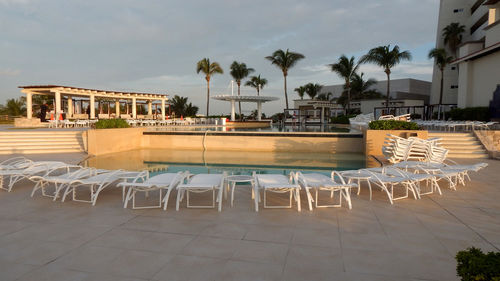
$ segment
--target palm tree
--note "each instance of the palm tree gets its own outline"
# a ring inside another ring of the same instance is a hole
[[[317,96],[317,100],[324,101],[332,101],[333,94],[330,92],[326,93],[322,93]]]
[[[257,90],[257,94],[258,96],[260,95],[260,91],[268,82],[268,80],[264,78],[261,78],[259,73],[259,75],[257,76],[251,76],[249,82],[248,80],[245,84],[245,86],[249,86],[254,88]]]
[[[347,90],[347,112],[351,111],[350,110],[350,104],[351,96],[350,98],[351,85],[351,81],[352,75],[356,72],[359,67],[359,63],[355,64],[355,58],[353,57],[349,58],[344,55],[342,55],[337,62],[329,65],[331,67],[331,71],[335,73],[345,80],[345,85],[344,85]]]
[[[298,61],[305,58],[305,56],[299,53],[291,52],[288,49],[285,51],[278,49],[270,56],[265,57],[272,63],[282,70],[284,78],[284,89],[286,105],[286,109],[290,108],[289,107],[287,92],[287,78],[289,69],[296,65]]]
[[[195,116],[197,113],[199,109],[197,106],[192,105],[192,103],[188,103],[188,98],[186,97],[181,97],[177,95],[175,95],[171,100],[171,107],[172,111],[177,115],[175,116]]]
[[[231,75],[235,80],[237,84],[238,88],[238,96],[240,96],[240,91],[241,81],[247,77],[250,73],[254,72],[254,68],[248,68],[245,63],[239,63],[235,61],[231,64],[230,69],[230,73]],[[241,102],[238,102],[239,108],[240,121],[242,120],[241,109]]]
[[[462,33],[465,32],[465,26],[457,22],[453,22],[455,23],[451,23],[443,29],[443,33],[444,43],[448,45],[452,52],[455,57],[456,53],[459,44],[461,43],[462,39]]]
[[[361,99],[380,98],[381,96],[380,92],[374,89],[370,89],[371,87],[377,83],[377,81],[376,80],[371,78],[365,81],[363,75],[364,77],[364,73],[359,74],[355,73],[352,78],[351,83],[351,89],[352,87],[351,94],[353,99]]]
[[[23,98],[15,99],[8,99],[6,102],[5,107],[4,105],[0,105],[0,114],[3,114],[11,116],[20,116],[26,114],[25,97],[21,97]]]
[[[197,73],[203,72],[201,73],[205,74],[205,78],[207,82],[207,118],[209,115],[209,108],[210,88],[210,80],[212,75],[217,74],[223,74],[223,70],[220,65],[216,62],[210,62],[209,58],[204,58],[197,63],[196,72],[197,70]]]
[[[411,60],[412,57],[410,51],[400,51],[399,46],[395,45],[391,51],[390,44],[386,46],[381,46],[371,49],[367,54],[362,57],[360,61],[363,63],[373,63],[383,68],[387,76],[387,86],[386,107],[390,106],[389,105],[390,91],[390,79],[391,69],[402,61],[405,60]]]
[[[321,90],[323,86],[319,84],[317,84],[309,83],[305,85],[306,90],[306,94],[312,99],[313,99],[318,95]]]
[[[453,60],[453,57],[449,56],[448,55],[445,49],[441,48],[435,48],[431,50],[430,51],[428,55],[429,59],[433,59],[435,60],[435,64],[437,65],[441,72],[440,89],[439,103],[438,110],[438,117],[439,115],[440,117],[443,94],[444,71],[445,67]]]
[[[297,92],[297,93],[301,99],[302,100],[303,100],[304,95],[306,91],[306,87],[304,86],[300,86],[296,88],[295,87],[294,91]]]

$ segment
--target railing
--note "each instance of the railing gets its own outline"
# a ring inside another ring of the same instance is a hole
[[[432,105],[414,106],[401,106],[379,107],[374,107],[374,117],[376,121],[380,116],[385,115],[394,115],[394,116],[406,114],[417,114],[422,117],[418,119],[426,120],[441,119],[445,112],[457,107],[457,104],[442,104],[441,107],[437,104]],[[434,116],[436,113],[436,119]]]

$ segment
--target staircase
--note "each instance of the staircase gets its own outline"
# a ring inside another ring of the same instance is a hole
[[[29,131],[25,130],[21,131],[9,131],[0,131],[0,154],[24,154],[47,153],[60,153],[85,152],[83,136],[84,131],[43,131],[37,130]]]
[[[428,135],[429,138],[441,138],[441,145],[449,150],[448,158],[487,158],[489,157],[487,152],[479,140],[475,137],[473,133],[453,133],[433,132],[429,132]]]

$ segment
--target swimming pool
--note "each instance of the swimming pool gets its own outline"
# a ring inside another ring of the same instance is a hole
[[[86,166],[104,169],[148,170],[153,174],[167,172],[189,171],[193,173],[219,173],[223,171],[237,175],[249,175],[253,172],[273,174],[287,174],[293,171],[316,172],[330,174],[332,170],[346,170],[363,168],[367,166],[367,161],[364,154],[360,153],[298,153],[268,152],[218,151],[176,150],[154,149],[141,149],[93,157],[84,161]]]

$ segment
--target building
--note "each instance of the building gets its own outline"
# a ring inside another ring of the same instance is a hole
[[[443,104],[456,104],[460,107],[487,106],[492,98],[492,94],[500,80],[498,73],[500,69],[499,48],[500,37],[499,12],[499,0],[441,0],[437,30],[436,48],[443,48],[456,57],[455,61],[444,70]],[[448,45],[444,45],[443,29],[451,23],[458,23],[465,26],[465,31],[462,35],[462,42],[455,55]],[[434,66],[431,96],[431,104],[437,104],[439,99],[441,74],[439,68]]]
[[[431,82],[408,78],[403,79],[391,79],[390,84],[390,95],[391,99],[406,99],[423,100],[426,105],[429,101],[431,90]],[[337,85],[324,86],[320,93],[332,93],[333,97],[339,98],[344,90],[344,84]],[[379,81],[369,89],[377,90],[385,97],[387,90],[387,81]]]

